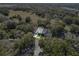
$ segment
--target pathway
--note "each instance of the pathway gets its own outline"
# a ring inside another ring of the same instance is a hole
[[[42,52],[42,51],[39,45],[39,39],[35,39],[35,45],[34,56],[39,56],[39,53]]]

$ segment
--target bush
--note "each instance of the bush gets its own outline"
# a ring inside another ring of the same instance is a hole
[[[79,26],[74,24],[72,24],[71,27],[71,31],[70,32],[75,34],[79,34]]]
[[[52,20],[50,25],[51,29],[50,27],[52,34],[52,36],[61,37],[61,36],[64,37],[64,29],[65,25],[62,21],[60,22],[61,21]]]
[[[33,30],[33,28],[31,24],[20,24],[22,25],[18,25],[17,28],[19,30],[21,30],[25,32],[25,33],[30,32],[34,31]]]
[[[11,17],[10,18],[10,19],[14,19],[15,18],[19,20],[20,22],[22,19],[20,15],[15,15]]]
[[[7,34],[8,35],[4,30],[0,30],[0,40],[5,39],[6,39],[8,38]]]
[[[30,23],[31,19],[30,17],[26,17],[25,21],[26,23]]]
[[[38,22],[38,26],[42,26],[45,27],[49,24],[49,20],[39,19]]]
[[[14,32],[14,37],[17,38],[22,38],[22,37],[24,34],[24,32],[20,30],[18,30]]]
[[[9,12],[9,10],[5,8],[0,8],[0,13],[1,13],[6,16],[8,16]]]
[[[15,29],[17,25],[16,22],[15,22],[11,20],[7,20],[4,24],[5,24],[6,29]]]
[[[43,18],[45,17],[45,12],[44,12],[39,11],[35,12],[35,14]]]
[[[69,16],[65,16],[63,19],[64,22],[69,25],[73,23],[73,17]]]
[[[79,25],[79,17],[73,17],[73,24]]]
[[[5,15],[0,14],[0,23],[5,22],[3,21],[9,20],[8,17],[4,16]]]

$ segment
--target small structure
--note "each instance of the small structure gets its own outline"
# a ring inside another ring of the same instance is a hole
[[[51,34],[49,30],[43,27],[38,27],[36,31],[35,32],[33,37],[38,38],[44,37],[47,36],[51,36]]]

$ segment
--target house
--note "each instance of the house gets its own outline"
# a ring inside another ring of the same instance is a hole
[[[38,38],[44,37],[51,36],[51,32],[46,28],[42,27],[38,27],[36,31],[35,32],[33,37]]]

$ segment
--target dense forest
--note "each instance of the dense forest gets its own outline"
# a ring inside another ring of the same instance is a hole
[[[43,51],[38,55],[47,56],[78,56],[79,54],[79,9],[78,11],[79,7],[78,8],[79,4],[56,4],[58,3],[54,4],[53,3],[51,4],[0,4],[0,56],[19,56],[17,55],[22,56],[32,56],[34,55],[35,41],[35,37],[34,39],[33,34],[35,30],[36,29],[40,26],[42,26],[50,30],[50,31],[52,35],[51,37],[44,37],[44,39],[41,38],[39,41],[39,45]]]

